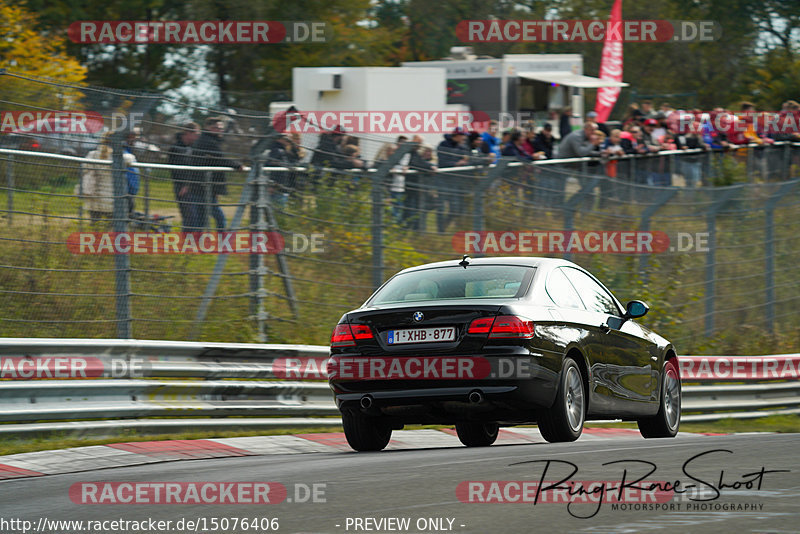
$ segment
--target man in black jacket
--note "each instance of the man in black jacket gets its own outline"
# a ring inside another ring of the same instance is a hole
[[[173,182],[173,189],[181,216],[184,232],[192,231],[197,224],[196,213],[197,204],[202,198],[202,184],[197,182],[198,175],[195,171],[178,169],[171,169],[171,175]],[[167,164],[188,166],[197,165],[196,159],[193,154],[193,146],[200,135],[200,126],[194,122],[188,122],[181,127],[181,131],[177,133],[175,143],[169,148]]]
[[[438,197],[437,225],[439,233],[444,233],[449,223],[464,212],[465,206],[465,197],[468,192],[464,176],[456,173],[443,173],[438,175],[436,184]],[[439,145],[437,151],[438,165],[439,169],[469,165],[471,152],[465,143],[467,132],[459,126],[450,134],[446,134],[444,139]]]
[[[546,159],[553,159],[554,138],[552,132],[552,125],[549,123],[545,123],[542,129],[534,138],[532,145],[534,153],[544,152]]]
[[[219,167],[232,167],[238,170],[242,170],[243,166],[239,163],[233,160],[225,158],[221,145],[224,128],[224,119],[220,117],[209,117],[204,123],[204,130],[194,146],[194,153],[200,166]],[[201,227],[206,227],[208,209],[210,205],[212,217],[216,220],[217,229],[221,230],[225,228],[225,216],[218,203],[218,197],[227,193],[225,173],[221,171],[205,172],[201,171],[199,181],[203,182],[204,193],[203,200],[199,205],[199,222]]]

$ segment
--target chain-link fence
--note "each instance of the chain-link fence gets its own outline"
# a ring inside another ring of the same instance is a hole
[[[682,352],[724,351],[728,353],[797,350],[800,345],[800,322],[792,314],[800,296],[796,265],[800,248],[797,221],[799,144],[781,143],[722,151],[677,151],[613,160],[590,158],[523,163],[475,158],[472,166],[436,169],[436,149],[407,143],[366,170],[358,154],[376,154],[388,138],[352,136],[348,156],[335,152],[314,134],[279,140],[265,111],[195,109],[156,95],[142,95],[100,88],[76,88],[5,75],[1,98],[7,110],[41,112],[65,110],[97,113],[103,126],[90,133],[62,133],[3,128],[0,146],[0,336],[45,337],[115,337],[325,343],[341,314],[363,302],[380,282],[403,267],[462,256],[528,254],[566,257],[590,269],[623,300],[641,298],[652,305],[644,323],[671,339]],[[192,120],[203,125],[208,117],[219,117],[216,152],[196,150],[200,141],[183,136]],[[274,246],[258,249],[251,239],[263,232]],[[135,251],[137,234],[149,236],[140,254]],[[133,247],[119,254],[121,244]]]

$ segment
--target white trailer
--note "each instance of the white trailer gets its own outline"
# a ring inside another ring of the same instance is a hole
[[[445,111],[450,109],[446,102],[447,92],[446,69],[439,67],[424,68],[384,67],[298,67],[293,69],[293,103],[299,112],[356,112],[409,111]],[[395,140],[399,135],[376,132],[352,133],[360,138],[361,156],[371,162],[382,143]],[[421,133],[426,143],[435,147],[442,139],[442,133]],[[302,136],[304,146],[312,148],[316,147],[318,135],[306,134]],[[404,134],[410,139],[414,133]],[[462,110],[464,106],[451,106]]]

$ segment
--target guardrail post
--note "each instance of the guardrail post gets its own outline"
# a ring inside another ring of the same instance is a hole
[[[257,326],[257,338],[259,342],[267,342],[267,324],[268,314],[265,308],[266,291],[264,287],[264,276],[268,273],[263,254],[251,253],[250,258],[250,273],[251,315],[255,318]],[[265,232],[267,228],[265,213],[267,207],[266,190],[266,177],[263,172],[258,172],[252,186],[253,191],[252,195],[251,214],[250,219],[253,232]],[[256,162],[253,168],[261,168],[260,162]]]
[[[126,176],[126,170],[123,157],[123,141],[125,132],[121,130],[112,136],[112,164],[111,168],[113,189],[113,231],[117,233],[126,232],[128,224],[128,192]],[[130,295],[131,291],[130,272],[130,256],[126,254],[115,254],[116,304],[116,336],[120,339],[128,339],[132,337],[131,311]]]
[[[716,245],[716,217],[721,208],[736,194],[745,186],[740,185],[728,188],[722,192],[718,199],[709,209],[707,216],[707,228],[709,236],[709,249],[706,257],[705,282],[705,335],[709,336],[713,335],[714,329],[714,309],[716,265],[715,261]]]
[[[228,258],[228,254],[220,254],[215,265],[212,276],[206,288],[189,335],[189,339],[196,339],[199,335],[212,298],[215,293]],[[243,186],[240,200],[230,225],[231,230],[240,228],[246,207],[251,197],[251,187],[261,169],[260,163],[253,165]],[[271,125],[268,125],[262,138],[250,150],[251,157],[259,163],[258,156],[266,150],[274,138],[274,131]]]
[[[678,192],[678,188],[671,188],[662,191],[660,195],[656,198],[655,202],[646,208],[643,212],[640,221],[639,230],[643,232],[649,231],[650,227],[650,220],[655,213],[659,209],[675,196]],[[645,283],[649,281],[649,277],[647,270],[650,254],[641,254],[639,261],[639,267],[641,279]]]
[[[7,209],[8,225],[11,226],[13,221],[13,203],[14,181],[14,156],[10,154],[6,162],[6,175],[8,191],[7,194]]]
[[[765,312],[767,327],[770,332],[774,332],[775,306],[774,275],[775,264],[774,229],[774,210],[779,201],[789,193],[794,187],[798,185],[799,181],[793,181],[784,184],[779,188],[777,192],[770,197],[765,206]]]

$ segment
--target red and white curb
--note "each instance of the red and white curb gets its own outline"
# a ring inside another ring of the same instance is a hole
[[[170,461],[226,457],[351,451],[342,432],[273,436],[258,436],[211,439],[132,442],[15,454],[0,457],[0,480],[41,476]],[[394,431],[387,449],[392,450],[449,447],[463,447],[453,429],[423,429],[417,430]],[[498,445],[546,443],[537,428],[524,428],[501,429],[497,441]],[[620,438],[637,438],[642,439],[638,431],[631,429],[607,428],[585,428],[580,440],[606,440]],[[704,434],[680,433],[682,437],[703,437]]]

